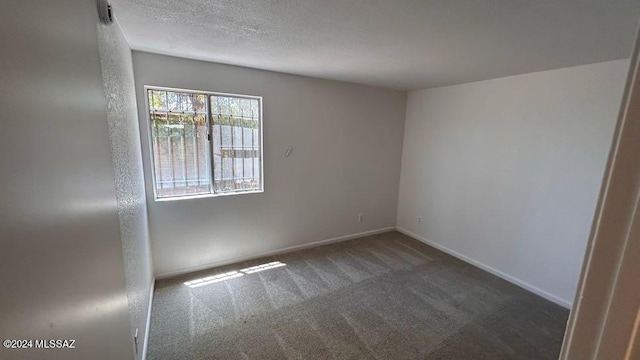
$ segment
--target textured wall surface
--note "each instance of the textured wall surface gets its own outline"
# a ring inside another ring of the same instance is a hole
[[[126,288],[104,93],[101,72],[96,25],[98,20],[94,1],[60,0],[53,4],[49,1],[4,1],[0,17],[0,42],[4,48],[0,60],[0,124],[0,275],[0,339],[75,339],[76,350],[21,350],[0,348],[0,359],[101,359],[120,360],[133,359],[133,348],[130,335]]]
[[[567,306],[571,304],[576,287],[620,103],[628,65],[627,59],[442,88],[411,92],[408,100],[397,225],[517,280],[551,299]]]
[[[133,59],[143,146],[143,155],[147,185],[149,219],[155,275],[164,275],[322,240],[391,226],[395,225],[406,93],[356,85],[144,53],[133,51]],[[152,85],[263,96],[264,126],[264,193],[157,202],[153,198],[145,102],[143,85]],[[284,158],[284,151],[289,146],[295,147],[290,157]],[[364,214],[364,222],[358,222],[358,213]]]
[[[116,197],[124,259],[127,292],[131,322],[132,337],[137,327],[139,339],[137,358],[141,358],[145,336],[152,274],[152,268],[149,242],[148,223],[140,142],[131,51],[118,25],[114,24],[110,26],[99,25],[98,30],[102,70],[107,107],[107,115],[112,157],[116,183]]]

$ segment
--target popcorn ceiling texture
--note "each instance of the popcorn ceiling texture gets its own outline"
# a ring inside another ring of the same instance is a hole
[[[152,271],[149,242],[147,214],[136,103],[131,52],[118,25],[114,24],[110,26],[98,25],[99,45],[103,78],[107,105],[107,115],[113,165],[115,174],[115,188],[125,268],[125,272],[132,336],[137,327],[139,331],[138,360],[142,356],[152,277]]]
[[[241,1],[221,0],[111,0],[130,46],[136,50],[316,77],[360,83],[403,90],[409,90],[455,84],[605,61],[629,57],[640,10],[640,3],[636,0],[573,0],[553,1],[505,0],[482,1],[474,0],[352,0],[348,1],[252,0]]]

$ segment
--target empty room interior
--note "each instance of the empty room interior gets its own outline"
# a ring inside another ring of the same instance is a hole
[[[640,359],[640,202],[640,81],[636,82],[640,3],[636,0],[451,0],[181,0],[8,0],[0,13],[0,105],[3,128],[0,132],[0,286],[0,359],[198,360],[203,359]]]

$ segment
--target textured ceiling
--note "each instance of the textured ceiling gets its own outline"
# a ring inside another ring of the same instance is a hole
[[[132,48],[138,50],[283,72],[406,90],[448,85],[629,57],[640,10],[640,0],[260,0],[111,0],[118,20]]]

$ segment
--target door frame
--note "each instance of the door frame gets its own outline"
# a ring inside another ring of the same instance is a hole
[[[560,356],[560,360],[587,359],[640,359],[640,333],[640,233],[640,58],[640,30],[637,32],[625,88],[599,198],[580,277]]]

